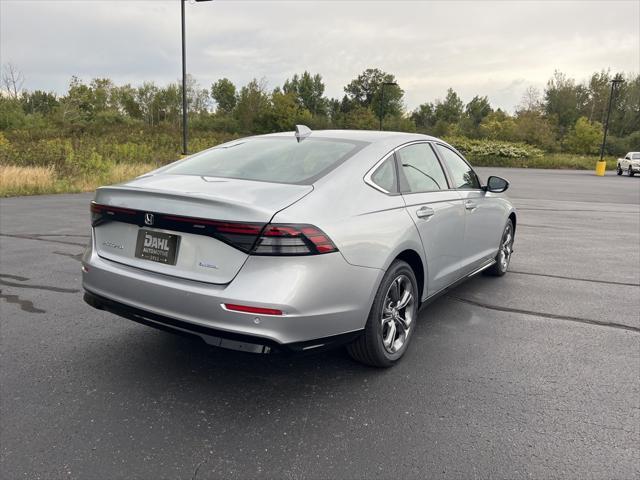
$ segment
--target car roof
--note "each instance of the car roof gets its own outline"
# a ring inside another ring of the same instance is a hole
[[[421,134],[401,132],[387,131],[359,130],[315,130],[310,134],[309,138],[327,138],[360,141],[369,143],[386,142],[392,140],[396,140],[400,143],[416,140],[432,140],[441,141],[439,138]],[[294,136],[294,132],[281,132],[263,135],[259,137],[287,137]]]

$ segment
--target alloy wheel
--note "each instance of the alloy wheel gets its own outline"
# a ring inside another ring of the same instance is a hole
[[[412,283],[406,275],[399,275],[391,284],[388,290],[384,301],[381,321],[382,325],[382,341],[384,349],[389,353],[393,354],[399,351],[404,346],[413,327],[414,315],[414,296]]]
[[[500,250],[498,257],[498,261],[500,265],[501,271],[506,271],[508,267],[513,250],[513,243],[514,239],[513,234],[513,226],[509,222],[503,234]]]

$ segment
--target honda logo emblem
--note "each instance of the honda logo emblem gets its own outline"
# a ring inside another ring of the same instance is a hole
[[[151,213],[145,213],[144,221],[146,225],[153,225],[154,221],[154,215]]]

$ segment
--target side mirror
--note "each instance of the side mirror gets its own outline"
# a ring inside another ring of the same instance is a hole
[[[490,176],[487,182],[486,191],[494,193],[501,193],[507,190],[509,186],[509,182],[500,177],[494,176]]]

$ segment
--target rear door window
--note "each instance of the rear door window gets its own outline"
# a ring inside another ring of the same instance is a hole
[[[444,172],[431,146],[427,143],[418,143],[402,148],[396,152],[401,173],[400,181],[401,191],[406,192],[425,192],[449,189]]]

